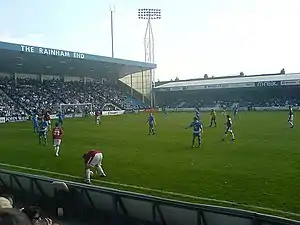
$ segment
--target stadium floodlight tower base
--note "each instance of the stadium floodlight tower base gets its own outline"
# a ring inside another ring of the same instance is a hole
[[[138,19],[143,20],[147,20],[147,24],[144,39],[145,60],[145,62],[150,63],[154,63],[154,38],[151,21],[154,20],[160,20],[161,18],[161,9],[145,8],[140,8],[142,9],[138,9]],[[151,93],[150,98],[151,96],[151,107],[155,107],[154,98],[154,94],[153,89],[155,86],[155,75],[154,70],[150,70],[150,82],[151,88],[150,86]]]
[[[68,110],[70,110],[70,113],[84,113],[87,108],[90,111],[88,112],[92,112],[92,103],[80,103],[78,104],[60,104],[60,112],[64,113],[62,114],[68,113]]]

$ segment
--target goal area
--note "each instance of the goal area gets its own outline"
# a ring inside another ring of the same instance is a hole
[[[60,104],[60,112],[64,113],[62,114],[80,113],[87,113],[85,112],[91,113],[92,111],[92,103],[80,103],[78,104]]]

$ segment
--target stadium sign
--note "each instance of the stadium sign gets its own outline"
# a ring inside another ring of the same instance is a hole
[[[80,59],[84,59],[85,58],[85,54],[76,52],[73,52],[61,50],[47,48],[37,47],[24,45],[20,45],[21,52],[32,53],[44,55],[56,56],[72,58]]]
[[[280,82],[276,81],[266,81],[264,82],[257,82],[256,85],[258,87],[270,87],[279,86],[280,84]]]
[[[28,117],[24,116],[6,116],[5,118],[6,122],[23,122],[28,120]]]
[[[289,81],[281,81],[281,85],[283,86],[294,85],[300,85],[300,80],[291,80]]]

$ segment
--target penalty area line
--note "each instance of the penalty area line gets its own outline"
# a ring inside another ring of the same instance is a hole
[[[238,206],[247,208],[251,208],[255,210],[262,210],[275,213],[282,214],[290,215],[298,217],[300,217],[300,214],[292,212],[276,209],[251,205],[244,204],[231,201],[222,200],[197,196],[190,195],[186,194],[167,191],[156,189],[148,188],[140,186],[133,185],[107,181],[101,180],[96,180],[95,179],[96,183],[101,183],[116,186],[127,188],[130,188],[138,190],[152,192],[160,194],[169,195],[179,197],[192,199],[197,200],[207,201],[221,204],[225,204],[233,206]],[[55,172],[37,169],[20,166],[2,163],[0,163],[1,166],[30,171],[35,172],[52,175],[60,176],[68,178],[77,179],[83,179],[82,177],[66,174]]]

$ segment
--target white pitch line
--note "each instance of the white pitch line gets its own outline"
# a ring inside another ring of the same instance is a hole
[[[270,208],[244,204],[239,203],[230,201],[216,199],[190,195],[179,193],[169,191],[165,191],[156,189],[148,188],[140,186],[125,184],[107,181],[100,180],[96,180],[95,179],[96,183],[100,183],[112,185],[121,187],[130,188],[146,191],[159,193],[160,194],[170,195],[178,197],[188,198],[190,199],[208,201],[218,203],[227,204],[233,206],[238,206],[260,210],[289,215],[300,217],[300,214],[292,212],[275,209]],[[76,179],[82,179],[82,177],[74,176],[72,175],[55,172],[42,170],[14,165],[2,163],[0,163],[0,165],[13,168],[31,171],[35,172],[48,174],[66,177]]]

